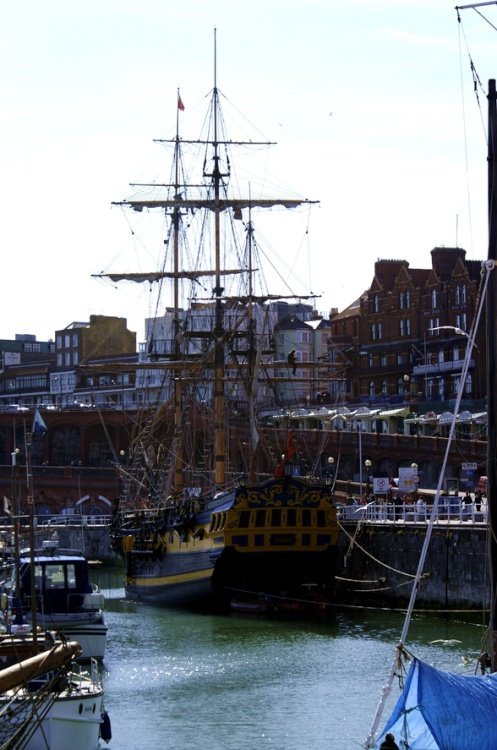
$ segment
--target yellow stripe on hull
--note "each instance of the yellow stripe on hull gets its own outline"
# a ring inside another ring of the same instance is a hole
[[[205,580],[211,577],[213,571],[212,567],[207,569],[200,570],[189,573],[178,574],[169,576],[151,577],[125,577],[126,585],[148,587],[175,585],[197,581]]]

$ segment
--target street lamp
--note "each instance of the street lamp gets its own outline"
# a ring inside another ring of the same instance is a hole
[[[334,459],[331,455],[327,460],[328,467],[326,473],[326,484],[329,485],[333,484],[334,472]]]
[[[417,498],[418,484],[419,479],[418,472],[418,464],[414,462],[412,463],[411,464],[411,469],[413,470],[414,474],[412,478],[415,485],[414,492],[414,500],[415,502]]]
[[[370,459],[366,459],[364,463],[366,469],[367,475],[366,493],[366,497],[369,497],[370,489],[371,489],[370,480],[371,475],[370,475],[372,463]]]

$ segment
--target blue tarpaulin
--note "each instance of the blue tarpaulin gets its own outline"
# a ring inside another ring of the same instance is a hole
[[[497,673],[482,675],[460,675],[438,670],[415,658],[406,679],[403,691],[386,725],[376,743],[378,748],[388,732],[392,732],[400,749],[425,750],[497,750]]]

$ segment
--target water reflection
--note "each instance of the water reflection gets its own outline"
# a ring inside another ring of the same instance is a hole
[[[361,746],[366,736],[394,655],[394,647],[402,628],[403,613],[368,610],[339,610],[320,620],[265,619],[257,616],[197,614],[153,607],[126,601],[119,580],[99,578],[106,597],[109,634],[105,671],[106,703],[113,723],[112,749],[158,748],[204,750],[258,750],[266,747],[275,750],[352,750]],[[455,620],[415,615],[409,647],[417,655],[446,669],[471,670],[479,648],[482,628]],[[394,690],[390,705],[398,696]]]

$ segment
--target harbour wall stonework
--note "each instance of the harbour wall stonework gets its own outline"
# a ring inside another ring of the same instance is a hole
[[[390,525],[344,523],[340,541],[340,557],[343,567],[337,577],[338,595],[359,603],[376,605],[383,602],[388,606],[405,606],[410,597],[414,579],[421,557],[428,524]],[[416,599],[416,607],[428,609],[486,609],[489,603],[489,583],[487,569],[487,524],[452,524],[434,527],[426,555],[423,574]]]

